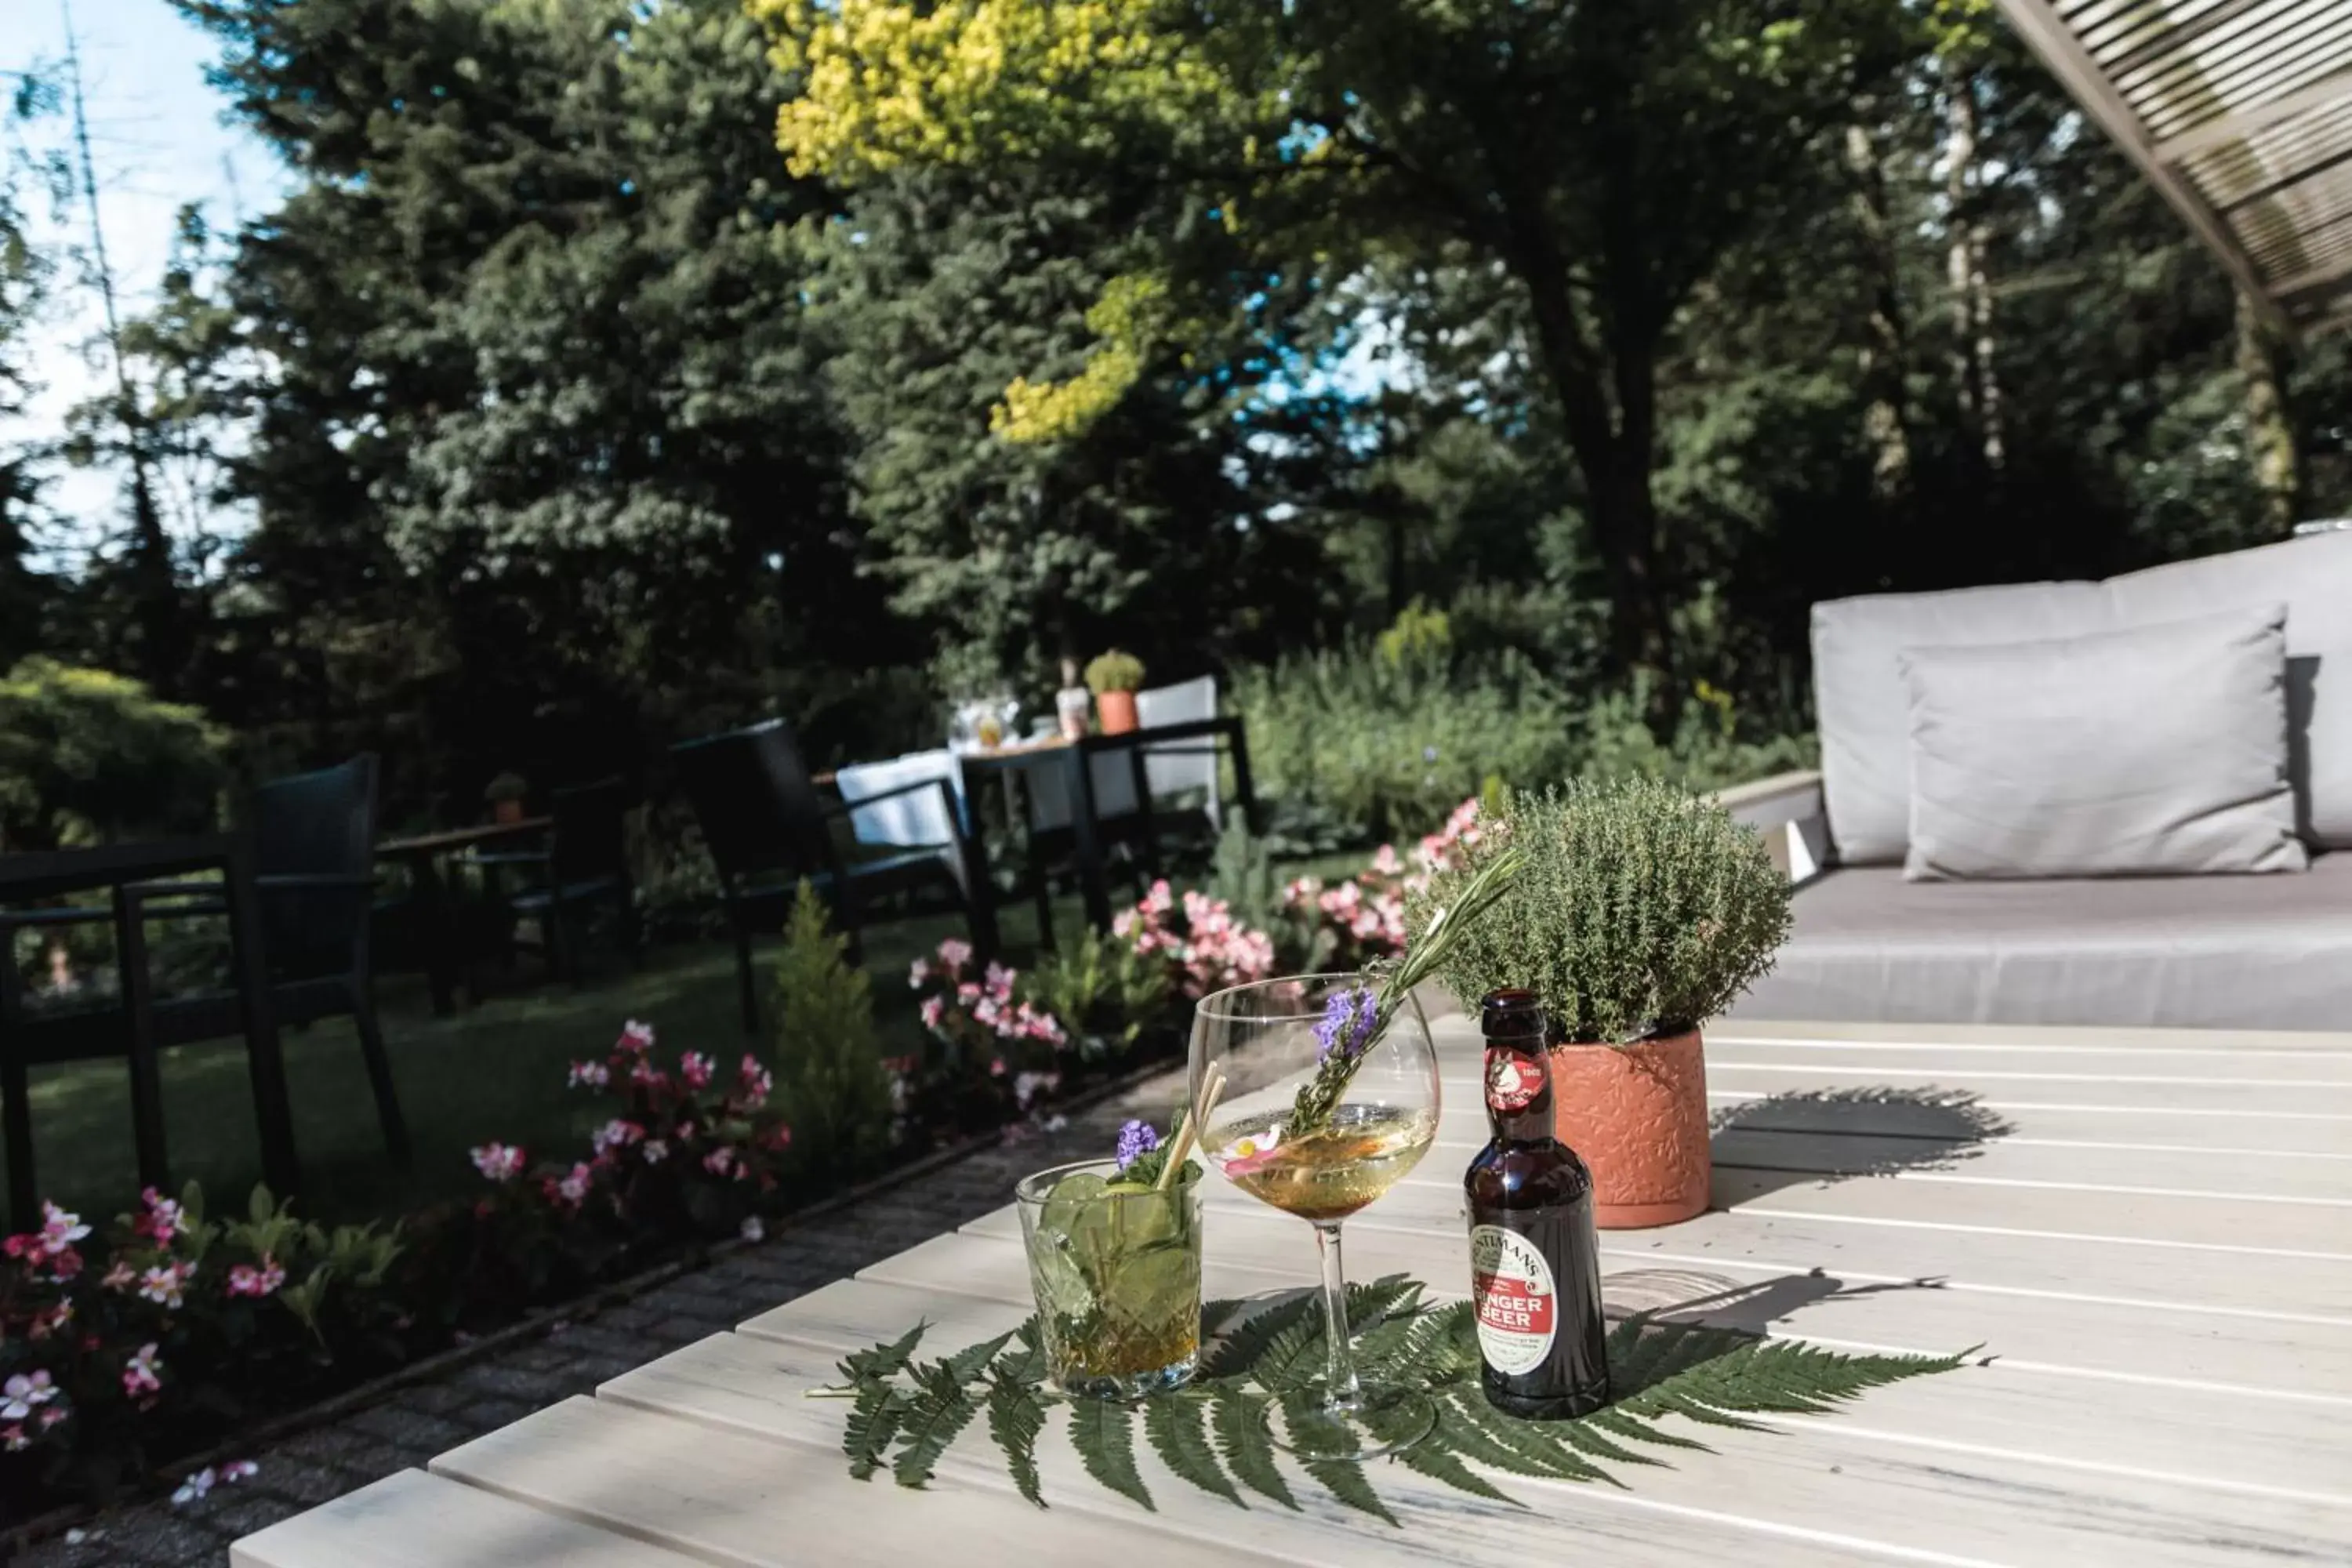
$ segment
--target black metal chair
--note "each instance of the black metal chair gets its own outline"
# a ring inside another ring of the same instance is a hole
[[[550,799],[551,829],[543,848],[478,854],[469,860],[494,879],[505,868],[520,868],[534,879],[502,901],[513,914],[530,916],[539,922],[548,968],[552,974],[577,979],[588,938],[583,915],[600,905],[612,905],[621,939],[633,962],[641,950],[633,883],[628,863],[625,822],[629,800],[625,782],[616,777],[554,791]]]
[[[826,900],[856,960],[861,956],[860,933],[877,900],[904,900],[906,913],[928,912],[922,895],[944,895],[944,906],[964,911],[977,952],[992,955],[997,946],[992,889],[981,846],[966,832],[946,781],[930,779],[865,797],[853,805],[820,795],[786,721],[779,720],[679,744],[670,751],[719,877],[721,895],[736,945],[745,1032],[757,1032],[760,1016],[750,951],[754,926],[781,930],[798,883],[805,879]],[[952,842],[867,858],[851,858],[835,831],[856,810],[895,796],[932,789],[940,791]]]
[[[267,783],[253,793],[249,821],[255,894],[271,1014],[278,1025],[299,1025],[346,1015],[353,1019],[389,1152],[403,1166],[410,1160],[410,1143],[373,1003],[370,931],[374,897],[373,853],[377,814],[377,760],[365,754],[340,766]],[[152,999],[143,929],[149,920],[227,914],[227,891],[219,880],[132,883],[117,889],[119,908],[26,910],[0,918],[0,931],[111,921],[117,926],[125,1003],[119,1008],[9,1019],[10,1050],[32,1066],[128,1054],[135,1066],[161,1048],[236,1036],[247,1030],[245,994],[237,989]],[[142,1182],[161,1185],[166,1172],[160,1099],[151,1091],[134,1093],[134,1129]],[[2,1005],[19,1015],[11,951]],[[152,1037],[135,1039],[135,1019],[144,1015]],[[20,1168],[30,1178],[29,1149]],[[280,1105],[270,1113],[291,1120]]]

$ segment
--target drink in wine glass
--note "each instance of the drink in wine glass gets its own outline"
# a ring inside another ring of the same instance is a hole
[[[1282,1138],[1285,1113],[1242,1116],[1213,1130],[1208,1157],[1234,1185],[1270,1205],[1311,1222],[1340,1222],[1381,1196],[1417,1164],[1435,1138],[1436,1116],[1433,1110],[1346,1104],[1334,1112],[1329,1126],[1286,1141]]]
[[[1314,1226],[1322,1265],[1326,1367],[1319,1383],[1275,1402],[1268,1413],[1272,1441],[1306,1459],[1375,1458],[1418,1443],[1436,1419],[1428,1395],[1404,1384],[1364,1383],[1356,1373],[1349,1335],[1339,1227],[1344,1220],[1379,1199],[1416,1165],[1435,1139],[1440,1104],[1436,1060],[1425,1017],[1406,988],[1391,998],[1369,976],[1326,974],[1264,982],[1213,994],[1196,1005],[1190,1061],[1193,1114],[1208,1131],[1202,1143],[1205,1160],[1242,1191]]]

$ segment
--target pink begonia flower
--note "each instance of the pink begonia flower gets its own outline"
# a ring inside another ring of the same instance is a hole
[[[669,1081],[667,1073],[653,1066],[649,1058],[640,1058],[630,1068],[629,1076],[631,1083],[651,1089],[665,1088]]]
[[[523,1173],[527,1160],[526,1152],[519,1146],[509,1146],[498,1142],[473,1148],[471,1152],[472,1163],[483,1176],[496,1183],[504,1184],[511,1181]]]
[[[616,1045],[617,1050],[633,1054],[641,1055],[650,1051],[656,1043],[656,1032],[651,1025],[635,1019],[625,1022]]]
[[[931,969],[929,962],[921,958],[916,958],[910,965],[908,980],[909,989],[921,987],[931,977]]]
[[[71,1323],[75,1316],[74,1302],[68,1299],[59,1300],[47,1310],[35,1314],[28,1326],[27,1332],[29,1338],[36,1341],[45,1340],[61,1331]]]
[[[647,1163],[659,1163],[667,1158],[668,1152],[667,1142],[659,1139],[649,1139],[643,1144],[642,1154]]]
[[[194,1264],[174,1263],[148,1268],[142,1275],[139,1294],[142,1298],[172,1310],[178,1310],[183,1306],[185,1285],[195,1270]]]
[[[699,1090],[708,1087],[713,1075],[714,1064],[709,1057],[695,1051],[688,1051],[681,1056],[679,1065],[679,1077],[688,1089]]]
[[[739,1234],[744,1240],[756,1243],[764,1239],[765,1236],[764,1225],[758,1215],[745,1217],[739,1228]]]
[[[645,1139],[645,1130],[635,1122],[623,1119],[614,1119],[596,1131],[592,1139],[593,1147],[599,1155],[609,1150],[625,1147]]]
[[[735,1163],[736,1152],[731,1147],[722,1146],[712,1151],[705,1156],[702,1163],[706,1171],[714,1175],[726,1176]]]
[[[593,1179],[593,1167],[584,1163],[575,1163],[571,1171],[556,1183],[555,1191],[563,1201],[575,1206],[583,1203],[587,1195]]]
[[[763,1104],[772,1090],[772,1075],[752,1054],[747,1052],[742,1058],[739,1070],[739,1092],[747,1104],[755,1108]]]
[[[226,1289],[230,1296],[263,1298],[275,1294],[285,1283],[285,1271],[271,1257],[265,1255],[259,1267],[245,1264],[232,1266]]]
[[[991,962],[984,973],[984,987],[989,994],[1000,1000],[1009,999],[1018,973],[1009,969],[1000,963]]]
[[[100,1282],[102,1288],[117,1291],[126,1291],[134,1286],[138,1278],[137,1272],[127,1260],[117,1258]]]
[[[950,938],[942,941],[935,952],[940,975],[950,981],[957,979],[974,954],[970,943],[957,939]]]
[[[41,1428],[46,1431],[71,1417],[71,1411],[61,1405],[47,1408],[40,1412],[38,1418]]]
[[[17,1423],[30,1417],[36,1408],[57,1397],[58,1392],[54,1385],[51,1373],[46,1370],[37,1370],[32,1373],[10,1375],[0,1387],[0,1418]]]
[[[121,1379],[126,1394],[135,1399],[161,1393],[160,1373],[163,1369],[157,1355],[159,1344],[152,1342],[141,1346],[123,1369]]]
[[[142,1201],[146,1212],[133,1221],[132,1229],[135,1234],[150,1237],[159,1244],[165,1244],[188,1227],[180,1203],[162,1196],[156,1188],[150,1186],[142,1189]]]
[[[610,1069],[605,1063],[593,1061],[574,1061],[570,1066],[568,1087],[574,1088],[585,1087],[604,1088],[610,1082]]]
[[[1393,844],[1383,843],[1373,857],[1370,869],[1377,875],[1385,878],[1402,875],[1404,869],[1403,864]]]
[[[79,1215],[60,1209],[52,1203],[45,1201],[43,1205],[44,1220],[40,1237],[46,1247],[52,1251],[59,1250],[90,1235],[90,1226],[80,1222]]]
[[[22,1451],[30,1446],[29,1439],[26,1437],[21,1426],[12,1425],[0,1431],[0,1446],[9,1452]]]

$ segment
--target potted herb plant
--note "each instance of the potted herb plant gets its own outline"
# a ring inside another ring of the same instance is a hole
[[[1139,727],[1135,693],[1140,689],[1146,672],[1141,661],[1131,655],[1114,648],[1090,661],[1086,669],[1086,683],[1095,695],[1100,731],[1107,735],[1130,732]]]
[[[1540,994],[1549,1020],[1559,1136],[1591,1164],[1596,1185],[1596,1222],[1608,1228],[1674,1224],[1706,1207],[1711,1173],[1701,1027],[1769,969],[1790,927],[1789,888],[1758,836],[1717,807],[1665,783],[1637,779],[1508,796],[1494,826],[1408,903],[1408,929],[1417,935],[1491,856],[1513,848],[1525,862],[1491,917],[1459,934],[1437,969],[1440,980],[1467,1005],[1499,986],[1525,986]]]
[[[524,778],[517,773],[507,771],[494,776],[485,788],[484,798],[490,806],[494,822],[503,825],[523,821],[528,785]]]

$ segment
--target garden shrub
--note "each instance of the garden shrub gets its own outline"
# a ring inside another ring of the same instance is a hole
[[[0,682],[0,849],[46,847],[137,836],[206,831],[215,824],[228,775],[226,738],[195,708],[158,700],[143,684],[126,677],[36,657],[22,660]]]
[[[1082,1059],[1094,1063],[1116,1058],[1132,1051],[1148,1028],[1166,1019],[1172,994],[1164,967],[1119,937],[1087,929],[1061,951],[1045,958],[1030,973],[1022,989],[1036,1009],[1055,1018],[1071,1037]]]
[[[846,940],[830,928],[823,901],[806,881],[801,883],[786,927],[774,980],[776,1105],[785,1123],[792,1128],[796,1163],[824,1180],[849,1180],[877,1166],[889,1149],[894,1114],[893,1078],[881,1055],[868,974],[846,962]]]
[[[1360,641],[1238,671],[1233,700],[1247,724],[1255,781],[1262,795],[1328,811],[1369,837],[1393,837],[1436,820],[1493,774],[1517,784],[1534,784],[1571,775],[1578,759],[1572,704],[1525,656],[1508,650],[1475,658],[1453,649],[1443,616],[1420,615],[1373,647]]]

